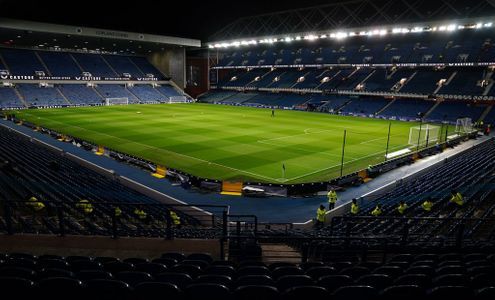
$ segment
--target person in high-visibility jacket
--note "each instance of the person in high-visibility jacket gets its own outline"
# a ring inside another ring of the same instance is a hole
[[[177,213],[171,210],[170,213],[170,217],[173,223],[173,225],[179,228],[180,228],[181,224],[181,220],[179,216],[178,217]]]
[[[407,210],[408,206],[404,201],[400,201],[399,206],[398,205],[397,210],[400,215],[404,215],[405,211]]]
[[[421,206],[422,208],[425,212],[429,212],[431,211],[433,206],[433,202],[431,198],[432,197],[428,197],[422,204]]]
[[[358,214],[360,209],[358,204],[357,203],[357,199],[353,198],[355,199],[352,199],[351,208],[351,213],[352,215],[356,215]]]
[[[114,209],[114,216],[118,218],[122,215],[122,211],[119,206],[116,206]]]
[[[44,203],[40,201],[34,196],[33,196],[29,198],[27,203],[26,203],[34,212],[38,212],[44,209],[45,207]]]
[[[451,193],[451,197],[450,202],[457,204],[459,206],[463,206],[464,202],[464,201],[463,197],[461,193],[454,190],[452,190]]]
[[[320,206],[317,210],[316,220],[315,227],[316,228],[318,229],[323,227],[325,222],[326,212],[324,205],[320,205]]]
[[[147,219],[147,213],[141,208],[143,207],[137,207],[134,211],[134,213],[139,220],[143,220],[143,221]]]
[[[381,213],[383,213],[381,204],[378,204],[375,208],[371,213],[371,215],[375,216],[379,216],[383,214]]]
[[[328,199],[329,206],[329,210],[330,210],[334,209],[335,205],[335,204],[337,201],[337,194],[335,190],[331,188],[327,195]]]
[[[92,213],[93,211],[93,207],[91,203],[88,200],[84,199],[83,199],[79,201],[79,203],[75,206],[80,209],[84,212],[84,214],[88,215]]]

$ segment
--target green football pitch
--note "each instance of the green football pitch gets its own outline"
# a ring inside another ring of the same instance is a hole
[[[102,107],[88,107],[16,111],[17,117],[31,123],[144,159],[200,177],[221,180],[237,180],[270,183],[301,183],[323,181],[338,177],[340,173],[344,130],[347,131],[344,165],[344,175],[384,161],[389,121],[383,120],[284,110],[276,110],[275,117],[271,117],[271,110],[254,108],[204,104],[166,104],[162,105],[137,105]],[[409,122],[391,121],[390,153],[407,148],[410,128],[419,124]]]

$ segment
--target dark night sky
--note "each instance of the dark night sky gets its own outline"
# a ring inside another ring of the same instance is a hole
[[[236,19],[240,17],[295,8],[311,6],[335,2],[335,0],[306,0],[294,3],[288,0],[251,0],[247,1],[237,0],[226,1],[214,0],[183,0],[173,1],[159,0],[135,1],[136,4],[126,4],[130,1],[98,0],[90,0],[76,1],[72,0],[58,1],[47,0],[43,1],[27,0],[0,0],[0,17],[4,17],[61,24],[106,28],[110,29],[177,36],[201,39],[205,41],[215,32]],[[176,6],[171,8],[172,2]]]

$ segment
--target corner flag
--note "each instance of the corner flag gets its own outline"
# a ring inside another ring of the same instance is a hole
[[[286,168],[284,163],[282,166],[283,179],[284,178],[285,179]]]

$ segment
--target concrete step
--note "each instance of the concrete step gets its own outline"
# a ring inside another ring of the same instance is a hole
[[[301,253],[293,248],[285,244],[280,244],[262,243],[261,245],[262,251],[262,259],[264,263],[282,262],[301,263]]]

